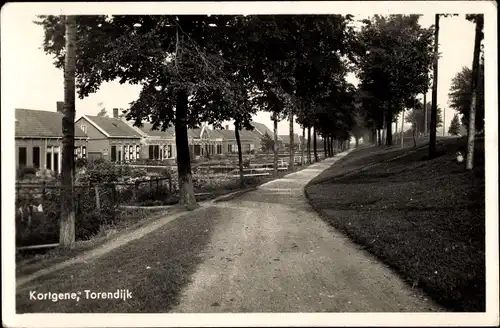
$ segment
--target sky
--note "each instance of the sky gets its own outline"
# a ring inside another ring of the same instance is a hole
[[[16,12],[16,19],[11,21],[17,32],[14,36],[2,39],[2,59],[7,60],[12,59],[16,64],[2,71],[2,78],[9,82],[9,89],[20,91],[11,95],[10,104],[16,108],[21,108],[56,111],[56,101],[63,101],[63,72],[54,67],[52,57],[44,53],[41,47],[44,35],[42,27],[32,23],[37,17],[29,12]],[[463,14],[457,17],[441,18],[440,26],[439,45],[442,56],[439,62],[438,87],[438,105],[445,110],[445,120],[446,132],[455,112],[448,106],[448,95],[452,78],[465,66],[471,66],[474,40],[474,24],[466,20]],[[130,102],[138,98],[140,86],[127,84],[121,85],[117,82],[103,83],[99,91],[82,100],[77,98],[76,105],[76,114],[77,118],[83,115],[95,115],[100,111],[101,105],[106,108],[111,116],[113,108],[128,108]],[[272,129],[272,123],[269,113],[259,112],[253,120],[265,124]],[[434,14],[427,14],[420,17],[420,24],[424,27],[428,27],[434,24]],[[278,131],[280,135],[289,133],[289,121],[281,121],[278,125]],[[294,132],[302,133],[299,125],[295,124]],[[353,83],[357,83],[356,79],[352,76],[348,79]],[[430,91],[427,96],[429,102],[431,98]],[[367,17],[363,15],[355,18],[362,18]],[[405,128],[410,126],[406,123]]]

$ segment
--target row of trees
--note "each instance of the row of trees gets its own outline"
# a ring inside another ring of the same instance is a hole
[[[65,152],[69,153],[73,135],[69,123],[74,117],[74,102],[75,86],[70,80],[76,81],[76,91],[81,99],[97,91],[102,83],[117,80],[121,83],[139,84],[143,88],[124,116],[139,127],[145,121],[151,122],[154,129],[164,130],[173,125],[176,133],[177,159],[180,193],[180,203],[190,208],[196,207],[191,174],[187,129],[196,127],[205,122],[221,129],[224,121],[233,120],[238,147],[241,179],[243,169],[239,130],[252,129],[251,118],[258,111],[268,111],[274,123],[274,142],[277,146],[277,125],[279,120],[288,119],[290,123],[290,144],[294,144],[294,120],[303,127],[303,140],[307,140],[307,160],[318,159],[316,146],[319,135],[323,138],[325,155],[331,156],[336,148],[344,148],[353,135],[357,141],[369,130],[372,141],[378,130],[387,129],[386,145],[392,145],[392,125],[398,113],[416,103],[416,96],[429,89],[429,70],[434,62],[433,28],[422,28],[418,22],[418,15],[375,16],[362,22],[360,30],[355,28],[356,23],[351,15],[283,15],[242,16],[170,15],[117,16],[41,16],[38,22],[45,30],[44,50],[55,57],[55,65],[65,70]],[[73,157],[64,155],[62,184],[70,187],[72,172],[65,170]],[[74,215],[64,211],[60,227],[74,225]],[[361,83],[356,87],[346,80],[349,73],[356,74]],[[61,246],[72,245],[75,237],[61,238]],[[431,119],[431,133],[436,120],[433,100]],[[291,146],[290,167],[293,171],[294,151]],[[277,173],[277,151],[274,145],[275,173]],[[69,204],[71,196],[68,192],[64,202]]]

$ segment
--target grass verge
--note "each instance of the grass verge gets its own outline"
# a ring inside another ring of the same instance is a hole
[[[130,242],[104,255],[97,260],[86,263],[80,263],[34,280],[16,291],[16,309],[17,313],[161,313],[167,312],[177,304],[183,286],[188,283],[197,266],[203,259],[203,250],[209,242],[214,228],[222,220],[229,220],[218,208],[208,208],[194,213],[188,213],[141,238]],[[80,300],[63,300],[56,302],[49,300],[30,300],[30,291],[42,293],[80,292]],[[126,300],[106,299],[86,299],[86,292],[114,292],[118,289],[125,289],[131,292],[132,297]]]
[[[441,140],[439,146],[440,156],[427,161],[427,147],[411,151],[407,149],[393,150],[389,149],[381,150],[376,147],[367,148],[354,152],[312,181],[306,188],[306,194],[313,206],[326,221],[395,270],[414,288],[422,288],[428,295],[451,311],[485,312],[485,204],[484,139],[476,140],[475,169],[467,172],[464,164],[458,164],[455,159],[456,151],[465,149],[466,138]],[[359,171],[364,165],[371,165],[368,169]],[[356,173],[346,175],[347,171]],[[392,157],[396,159],[383,161]]]

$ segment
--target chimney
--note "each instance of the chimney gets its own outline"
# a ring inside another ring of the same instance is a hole
[[[57,112],[62,113],[64,112],[64,103],[63,101],[60,101],[56,102],[56,104]]]
[[[225,129],[228,130],[229,130],[229,125],[225,125]]]
[[[119,118],[119,109],[117,108],[113,108],[113,118]]]

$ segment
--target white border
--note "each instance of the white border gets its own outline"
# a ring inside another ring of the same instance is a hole
[[[485,100],[486,114],[486,203],[487,313],[376,313],[370,314],[354,313],[302,314],[263,313],[235,314],[59,314],[15,314],[15,292],[14,231],[12,220],[14,209],[15,166],[11,156],[5,155],[14,153],[14,106],[8,97],[18,90],[12,90],[2,74],[2,105],[1,118],[2,154],[2,275],[3,323],[9,327],[90,327],[107,326],[111,327],[180,326],[363,326],[436,326],[441,325],[460,326],[499,325],[498,254],[498,133],[497,52],[496,7],[494,1],[420,1],[374,2],[351,1],[325,2],[305,1],[301,2],[202,2],[169,3],[139,2],[106,3],[102,2],[88,3],[7,3],[1,9],[1,39],[12,38],[23,31],[15,30],[15,16],[21,13],[31,12],[37,14],[162,14],[281,14],[325,14],[329,13],[365,15],[399,13],[403,14],[416,13],[432,14],[437,13],[485,13],[485,62],[486,96]],[[4,58],[2,62],[2,73],[7,66],[17,63],[6,63]],[[2,47],[2,59],[6,50]]]

